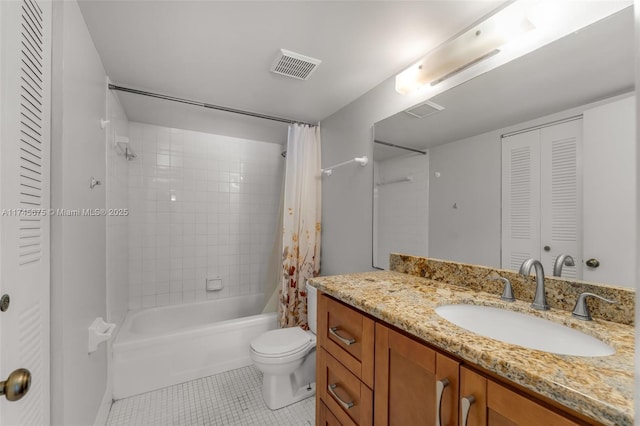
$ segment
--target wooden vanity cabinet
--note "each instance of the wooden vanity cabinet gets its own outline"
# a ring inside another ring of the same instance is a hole
[[[458,413],[457,409],[459,362],[432,349],[420,342],[398,332],[380,323],[376,323],[375,347],[375,411],[374,422],[375,426],[399,425],[398,426],[427,424],[450,425],[457,425]]]
[[[373,390],[374,383],[374,335],[375,321],[353,308],[323,294],[319,292],[317,314],[317,334],[318,344],[341,363],[360,380]]]
[[[318,324],[316,424],[324,426],[388,425],[407,426],[411,425],[468,426],[530,426],[548,425],[559,426],[596,425],[599,424],[540,400],[524,391],[515,391],[513,386],[507,385],[466,365],[462,361],[447,355],[419,340],[371,318],[354,308],[318,293]],[[464,409],[470,402],[467,417]]]
[[[317,413],[317,417],[316,426],[344,426],[326,406],[322,400],[318,401]]]
[[[327,424],[336,421],[341,425],[373,425],[374,340],[375,321],[353,308],[319,293],[318,298],[317,323],[317,337],[318,341],[316,379],[317,399],[316,409],[317,419]]]
[[[531,399],[510,389],[505,386],[470,369],[463,365],[460,369],[460,410],[461,426],[537,426],[542,425],[565,426],[576,426],[585,424],[554,411]],[[471,402],[468,409],[468,417],[464,414],[465,406],[463,402],[465,398]]]

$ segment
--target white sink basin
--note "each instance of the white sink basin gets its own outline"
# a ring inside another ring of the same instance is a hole
[[[462,304],[440,306],[434,310],[437,314],[456,325],[474,333],[508,343],[551,353],[569,355],[591,357],[612,355],[616,352],[612,347],[597,339],[572,328],[537,317],[504,309],[485,306]]]

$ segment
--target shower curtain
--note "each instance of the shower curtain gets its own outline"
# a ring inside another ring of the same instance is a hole
[[[279,320],[281,327],[299,326],[308,330],[307,317],[306,291],[305,287],[307,279],[318,275],[320,270],[321,195],[321,143],[319,126],[296,125],[289,126],[286,160],[283,220],[283,244],[282,261],[283,273],[279,296]]]

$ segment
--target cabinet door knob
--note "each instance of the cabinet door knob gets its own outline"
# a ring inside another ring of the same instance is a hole
[[[476,398],[472,395],[469,396],[461,398],[462,412],[461,426],[467,426],[467,422],[470,409],[471,405],[474,405]]]
[[[595,258],[590,258],[592,259],[589,259],[585,262],[586,266],[587,266],[591,268],[596,268],[600,266],[600,264],[599,260]]]
[[[441,412],[442,398],[445,388],[450,384],[449,380],[445,378],[436,382],[436,426],[441,426],[442,423],[441,418]]]
[[[546,245],[545,245],[543,249],[544,249],[545,252],[549,252],[551,250],[550,246]]]

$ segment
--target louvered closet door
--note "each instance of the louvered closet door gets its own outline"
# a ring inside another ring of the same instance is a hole
[[[581,158],[582,138],[582,119],[568,122],[547,127],[540,129],[541,157],[541,244],[543,248],[541,252],[541,260],[547,275],[552,275],[554,262],[559,254],[568,254],[573,257],[577,266],[563,266],[562,277],[582,279],[582,191],[578,158]]]
[[[502,268],[507,269],[518,270],[523,261],[531,257],[539,258],[540,248],[540,137],[539,131],[531,131],[503,138],[502,145]]]
[[[578,119],[502,138],[502,268],[518,270],[523,261],[531,257],[542,261],[547,276],[552,274],[555,260],[559,254],[569,254],[575,259],[577,267],[563,267],[562,277],[582,279],[582,195],[580,162],[582,145],[582,119]]]
[[[41,425],[50,423],[49,412],[50,386],[49,371],[49,216],[50,100],[50,50],[51,3],[37,0],[0,1],[0,209],[2,213],[0,225],[0,294],[10,294],[11,302],[7,312],[0,312],[0,379],[4,380],[17,368],[27,368],[32,374],[31,389],[21,400],[12,403],[0,396],[0,425]]]

